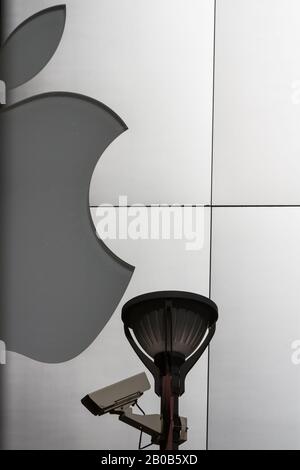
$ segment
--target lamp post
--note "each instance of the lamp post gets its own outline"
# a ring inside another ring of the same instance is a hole
[[[126,303],[122,310],[122,317],[126,336],[131,345],[138,356],[154,377],[156,394],[161,397],[161,412],[162,430],[159,441],[160,450],[177,450],[183,440],[183,419],[179,415],[179,397],[184,393],[185,377],[202,355],[215,333],[215,325],[218,318],[218,309],[215,303],[206,297],[191,293],[176,291],[165,291],[146,294],[135,298]]]

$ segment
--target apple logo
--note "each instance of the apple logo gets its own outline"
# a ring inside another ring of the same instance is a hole
[[[58,92],[37,95],[12,105],[3,106],[0,111],[1,172],[0,190],[1,194],[1,288],[0,304],[2,321],[0,337],[6,344],[8,350],[19,353],[35,360],[50,363],[64,362],[75,357],[88,347],[99,334],[115,310],[127,287],[133,272],[133,267],[117,258],[97,237],[89,210],[89,187],[94,169],[100,157],[111,142],[127,129],[123,121],[107,106],[88,97],[66,92]],[[63,4],[40,12],[22,23],[8,38],[2,47],[0,55],[0,80],[4,81],[8,90],[23,84],[39,72],[49,61],[59,45],[64,29],[67,11]]]

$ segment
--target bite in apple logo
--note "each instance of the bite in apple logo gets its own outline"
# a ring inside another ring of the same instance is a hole
[[[77,94],[58,92],[37,95],[11,106],[2,106],[0,114],[1,170],[1,313],[2,321],[0,338],[5,341],[8,350],[19,353],[39,361],[54,363],[70,360],[85,350],[99,334],[115,310],[125,291],[132,275],[133,268],[113,255],[96,236],[89,209],[89,187],[94,169],[101,155],[114,139],[127,129],[123,121],[111,110],[100,102]],[[67,10],[63,4],[43,11],[25,21],[11,34],[2,47],[0,58],[0,79],[5,81],[8,90],[22,84],[38,73],[50,60],[57,48],[63,34]]]

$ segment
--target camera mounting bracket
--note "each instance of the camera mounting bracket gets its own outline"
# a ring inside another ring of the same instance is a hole
[[[158,414],[148,415],[141,415],[133,413],[132,404],[128,404],[124,406],[111,411],[110,414],[114,414],[119,416],[119,420],[134,428],[139,430],[144,433],[151,436],[152,440],[152,444],[156,444],[159,445],[163,437],[163,421],[162,416]],[[187,441],[187,418],[183,417],[180,417],[180,423],[178,431],[180,435],[178,445],[180,445]]]

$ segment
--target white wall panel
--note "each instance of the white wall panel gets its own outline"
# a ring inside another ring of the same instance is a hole
[[[200,231],[203,236],[203,246],[198,251],[186,251],[185,241],[175,240],[115,240],[106,242],[107,246],[117,255],[136,266],[130,285],[113,316],[99,336],[90,347],[75,359],[61,364],[43,364],[14,353],[8,353],[7,364],[3,369],[6,394],[4,411],[5,415],[5,448],[13,449],[137,449],[139,433],[118,422],[117,417],[109,416],[97,418],[90,414],[80,403],[80,399],[90,392],[144,370],[144,367],[131,348],[124,335],[121,317],[121,307],[128,300],[137,295],[155,290],[188,290],[208,296],[210,210],[199,208]],[[188,417],[189,427],[189,441],[181,448],[186,449],[204,449],[206,444],[207,376],[207,357],[205,354],[188,376],[186,382],[186,393],[181,400],[180,415]],[[159,400],[152,389],[141,399],[141,404],[147,413],[160,413]],[[98,225],[99,220],[94,209],[92,213],[94,223]]]
[[[62,90],[85,94],[99,100],[114,110],[125,122],[129,129],[123,136],[107,149],[96,169],[91,187],[91,204],[112,203],[117,204],[120,193],[128,195],[130,203],[156,203],[207,204],[210,200],[212,93],[214,17],[214,0],[208,0],[131,0],[66,0],[67,10],[67,23],[60,47],[46,68],[28,84],[16,89],[12,96],[14,101],[39,93]],[[28,16],[43,8],[57,4],[52,0],[9,0],[8,17],[6,31],[10,31]]]
[[[300,14],[300,4],[298,0],[217,0],[215,117],[214,194],[214,203],[220,205],[234,204],[275,205],[300,204],[300,188],[299,184],[300,166],[299,154],[300,150],[299,124],[300,120],[300,64],[297,44],[300,40],[299,18]]]
[[[300,327],[300,293],[299,289],[300,271],[300,247],[299,242],[300,220],[300,208],[218,208],[213,211],[212,297],[219,307],[220,315],[215,338],[211,347],[210,370],[209,449],[251,449],[300,449],[300,367],[299,363]],[[293,349],[298,343],[298,351]]]

